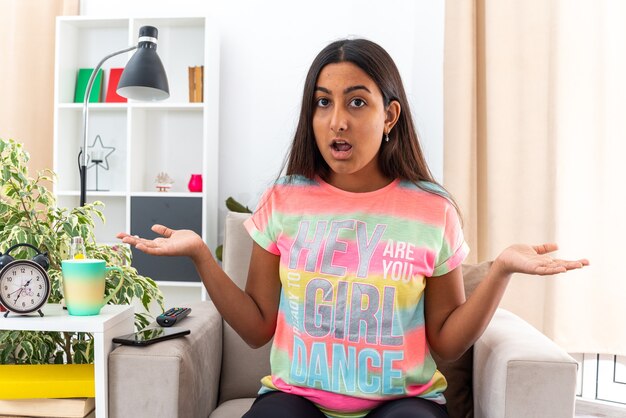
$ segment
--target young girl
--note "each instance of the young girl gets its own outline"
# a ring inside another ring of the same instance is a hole
[[[186,255],[191,257],[210,296],[224,318],[251,347],[260,347],[274,337],[271,355],[271,375],[264,378],[259,396],[245,417],[446,417],[444,392],[447,383],[432,359],[431,350],[447,361],[458,358],[478,339],[491,319],[513,272],[549,275],[588,265],[587,260],[567,261],[552,258],[546,254],[557,249],[555,244],[511,246],[496,258],[486,278],[466,302],[460,265],[467,254],[456,204],[431,175],[419,145],[400,75],[390,56],[379,45],[363,39],[337,41],[324,48],[315,59],[306,78],[300,117],[284,176],[267,191],[246,226],[254,241],[246,290],[240,290],[219,267],[201,238],[193,232],[154,225],[153,230],[163,236],[152,241],[119,233],[124,242],[152,255]]]

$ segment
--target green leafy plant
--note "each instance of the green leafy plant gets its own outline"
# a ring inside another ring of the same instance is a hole
[[[106,260],[107,265],[120,267],[122,272],[113,271],[108,278],[105,293],[115,288],[123,276],[122,288],[111,300],[111,304],[130,304],[137,298],[148,313],[150,304],[156,302],[163,310],[163,297],[157,285],[152,279],[139,275],[136,269],[131,266],[131,251],[126,245],[109,246],[97,244],[93,231],[95,220],[105,222],[102,210],[104,204],[100,202],[89,203],[82,207],[69,209],[58,207],[55,197],[48,188],[55,179],[55,174],[49,170],[40,171],[35,178],[29,178],[27,164],[29,156],[21,144],[11,139],[0,139],[0,252],[17,243],[28,243],[49,254],[50,266],[48,272],[51,282],[51,293],[48,303],[58,303],[62,300],[61,260],[68,258],[71,237],[83,236],[88,257]],[[0,364],[93,363],[93,340],[91,334],[55,332],[0,331]],[[140,330],[150,323],[152,316],[146,313],[135,313],[135,327]],[[29,258],[33,255],[24,250],[10,254],[17,258]]]

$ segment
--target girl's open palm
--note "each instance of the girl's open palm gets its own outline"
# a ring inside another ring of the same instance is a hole
[[[124,233],[120,233],[116,236],[123,242],[134,246],[141,251],[151,255],[164,256],[188,256],[192,257],[205,246],[202,239],[196,232],[189,230],[174,230],[162,225],[155,224],[151,229],[161,236],[151,240],[142,238]]]
[[[588,259],[570,260],[564,260],[551,257],[548,253],[558,250],[558,245],[551,243],[533,246],[522,244],[516,244],[511,246],[506,249],[498,256],[497,261],[504,272],[509,274],[517,272],[522,273],[538,275],[549,275],[561,273],[571,270],[581,268],[589,264]]]

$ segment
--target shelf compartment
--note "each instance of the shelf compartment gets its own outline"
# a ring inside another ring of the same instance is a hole
[[[150,108],[148,109],[132,109],[131,133],[133,140],[131,144],[130,163],[130,192],[156,192],[155,178],[159,172],[166,172],[174,182],[169,192],[188,192],[187,185],[192,174],[203,173],[203,111],[193,108],[182,110],[177,110]]]
[[[102,165],[98,169],[98,188],[103,191],[122,192],[126,190],[126,173],[127,141],[126,137],[127,127],[127,111],[121,108],[109,109],[90,109],[89,115],[88,148],[92,145],[99,134],[105,147],[114,147],[115,151],[107,157],[109,170],[105,170]],[[58,137],[56,153],[57,161],[62,162],[56,164],[57,180],[57,189],[65,191],[80,190],[79,163],[78,154],[83,144],[82,133],[82,111],[73,108],[69,109],[58,109]],[[87,189],[96,189],[95,166],[87,169]]]
[[[205,18],[153,18],[151,19],[137,19],[132,23],[134,33],[138,33],[140,27],[146,25],[155,26],[159,30],[157,51],[162,61],[167,74],[170,87],[170,97],[163,103],[180,103],[189,102],[188,77],[188,67],[204,65],[204,45],[197,39],[205,39]]]
[[[57,36],[64,41],[57,53],[56,62],[58,74],[58,82],[57,103],[74,103],[74,96],[77,72],[79,68],[94,68],[102,58],[116,51],[127,48],[129,38],[128,21],[124,19],[115,19],[98,21],[66,19],[63,25],[58,25]],[[102,96],[105,95],[109,72],[108,69],[118,67],[124,67],[128,58],[128,54],[123,54],[110,58],[103,66],[104,75]]]

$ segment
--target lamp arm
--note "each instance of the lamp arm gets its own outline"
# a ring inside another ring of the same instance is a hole
[[[97,65],[90,76],[85,93],[83,105],[83,143],[80,173],[81,189],[80,206],[84,206],[86,202],[86,173],[87,155],[86,150],[87,150],[88,116],[88,103],[95,77],[102,66],[108,59],[126,52],[129,52],[137,48],[137,44],[110,54],[104,57]]]

